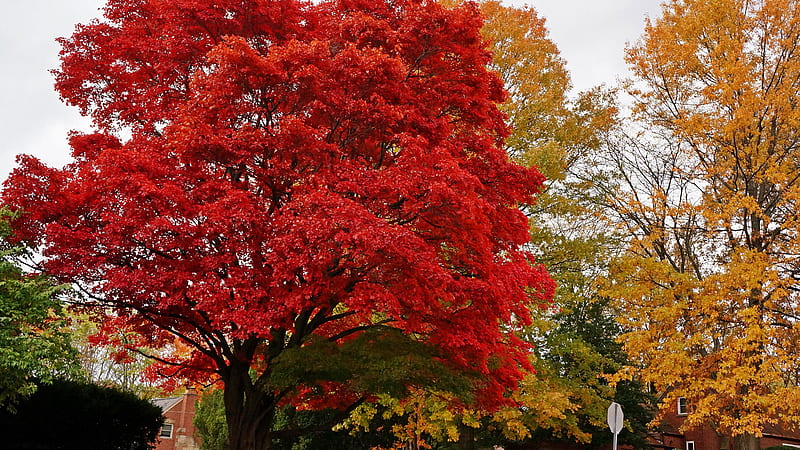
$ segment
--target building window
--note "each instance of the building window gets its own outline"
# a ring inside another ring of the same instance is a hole
[[[695,442],[693,441],[687,441],[686,444],[686,450],[695,450]]]
[[[680,397],[678,398],[677,407],[677,414],[680,415],[688,415],[689,411],[688,402],[686,398],[684,397]]]
[[[164,424],[161,429],[159,437],[161,438],[170,439],[172,438],[173,426],[173,424]]]

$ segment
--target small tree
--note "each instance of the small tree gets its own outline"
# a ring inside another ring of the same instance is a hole
[[[212,389],[204,392],[196,404],[194,422],[196,428],[202,444],[201,445],[203,450],[227,450],[228,446],[228,435],[227,426],[225,418],[225,411],[223,393],[222,389]]]
[[[0,407],[32,393],[36,387],[36,382],[48,382],[57,376],[66,376],[77,373],[77,358],[68,336],[62,329],[65,325],[62,305],[56,295],[59,289],[43,276],[25,273],[23,269],[23,260],[28,253],[24,247],[13,242],[9,221],[18,216],[5,208],[0,208]]]

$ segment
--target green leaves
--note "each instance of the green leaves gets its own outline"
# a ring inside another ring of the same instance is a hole
[[[195,414],[193,422],[198,431],[203,450],[227,450],[227,442],[228,436],[223,395],[223,390],[213,388],[204,392],[196,404]]]
[[[346,384],[351,391],[366,394],[384,394],[397,398],[404,398],[412,387],[423,388],[435,386],[437,390],[454,394],[468,402],[478,377],[474,374],[457,370],[439,357],[437,349],[429,344],[414,339],[391,327],[376,326],[341,344],[337,344],[323,338],[313,337],[303,347],[287,349],[275,360],[269,384],[279,391],[293,386],[308,385],[330,382]]]
[[[63,308],[56,296],[61,287],[54,286],[43,276],[24,273],[18,260],[26,253],[25,248],[10,243],[11,234],[8,222],[18,216],[5,208],[0,208],[0,374],[0,405],[7,404],[22,396],[31,394],[36,388],[36,382],[48,382],[57,376],[65,377],[77,372],[76,355],[63,328],[65,324],[62,315]]]

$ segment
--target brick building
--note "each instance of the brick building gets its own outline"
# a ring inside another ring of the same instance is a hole
[[[200,450],[200,440],[197,435],[193,420],[195,413],[195,405],[198,397],[195,391],[191,389],[181,396],[177,397],[153,399],[152,403],[160,407],[165,418],[165,422],[160,431],[155,450]]]
[[[679,398],[675,408],[666,414],[659,430],[651,435],[651,446],[657,450],[720,450],[723,439],[708,425],[695,430],[689,430],[682,434],[679,430],[691,412],[690,406],[684,398]],[[783,447],[789,450],[793,448],[800,448],[800,432],[788,432],[776,427],[769,427],[763,431],[763,436],[760,441],[762,449],[778,447]],[[733,448],[732,443],[728,443],[727,449]]]

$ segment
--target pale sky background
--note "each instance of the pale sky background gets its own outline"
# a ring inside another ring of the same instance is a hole
[[[15,155],[22,153],[35,155],[50,165],[60,167],[70,160],[66,134],[72,129],[89,131],[89,122],[80,116],[75,108],[63,105],[53,88],[53,79],[49,70],[57,67],[59,47],[54,40],[58,37],[71,35],[76,23],[86,23],[99,16],[104,0],[0,0],[4,10],[0,17],[0,181],[4,180],[15,165]],[[626,43],[635,41],[642,33],[645,17],[656,18],[659,14],[661,0],[506,0],[507,4],[532,6],[546,19],[551,38],[559,47],[570,71],[575,89],[584,90],[602,83],[613,85],[628,73],[622,56]]]

